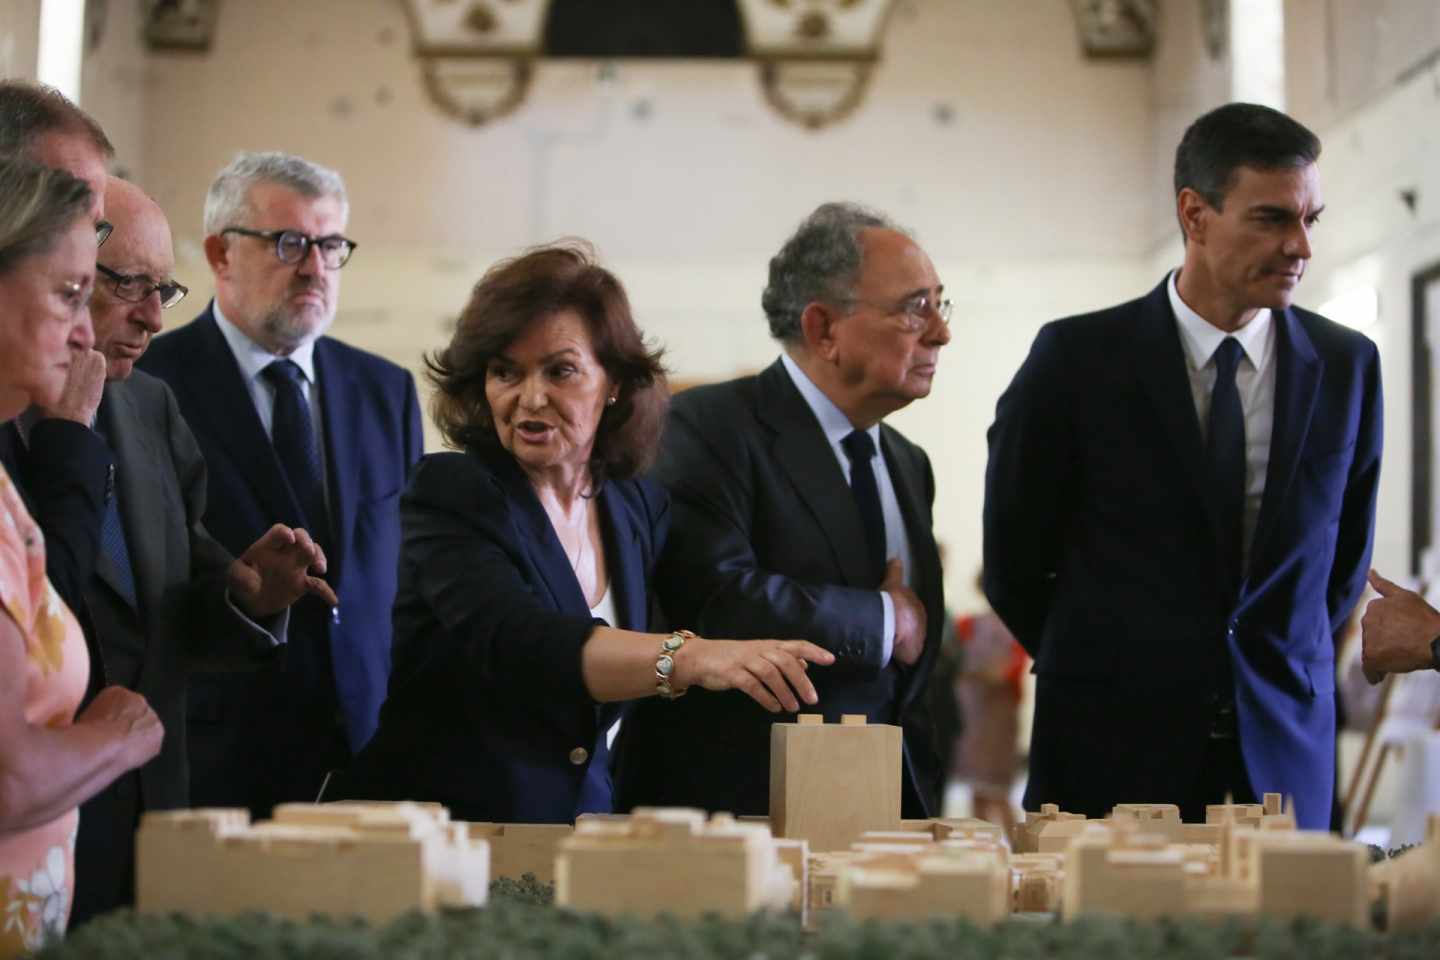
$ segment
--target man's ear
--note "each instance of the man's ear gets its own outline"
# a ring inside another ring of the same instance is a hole
[[[203,244],[204,254],[210,267],[217,278],[224,276],[228,271],[228,247],[223,237],[212,234],[205,237]]]
[[[1176,195],[1177,215],[1187,240],[1204,246],[1209,217],[1214,213],[1214,209],[1205,198],[1191,188],[1185,187]]]
[[[800,319],[802,336],[808,350],[815,356],[828,361],[835,358],[837,349],[834,328],[841,315],[834,307],[819,301],[812,301],[803,309]]]

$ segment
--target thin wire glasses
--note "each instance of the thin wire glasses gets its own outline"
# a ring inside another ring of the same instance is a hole
[[[121,274],[101,264],[96,264],[96,270],[110,281],[112,291],[118,299],[133,303],[142,303],[154,292],[159,292],[161,309],[169,308],[180,302],[188,293],[188,288],[175,281],[157,282],[144,275],[129,275]]]
[[[263,231],[240,227],[229,227],[221,231],[222,235],[232,233],[270,241],[275,244],[275,253],[280,262],[290,265],[298,264],[307,257],[312,246],[316,247],[326,268],[334,270],[344,266],[357,246],[355,242],[343,236],[335,234],[319,237],[310,236],[296,230],[273,230]]]
[[[932,317],[938,316],[942,324],[948,326],[953,312],[953,302],[948,299],[935,300],[929,293],[921,292],[907,297],[897,302],[885,303],[857,298],[849,298],[846,303],[868,305],[880,310],[887,316],[898,315],[903,317],[903,329],[910,334],[920,333],[929,327]]]
[[[101,220],[96,222],[95,228],[96,234],[97,247],[103,245],[113,231],[113,224],[105,220]]]

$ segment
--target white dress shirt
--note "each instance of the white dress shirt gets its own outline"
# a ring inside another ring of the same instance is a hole
[[[781,361],[792,381],[816,417],[835,456],[847,484],[851,483],[851,462],[841,443],[855,428],[847,416],[804,372],[788,355],[782,353]],[[912,558],[904,521],[880,441],[880,431],[877,423],[866,431],[874,443],[878,455],[869,462],[875,476],[885,527],[887,558],[899,558],[902,565],[904,583],[911,586]],[[888,665],[893,649],[895,626],[893,600],[887,592],[880,591],[884,611],[883,632],[883,665]]]
[[[1247,323],[1231,335],[1208,322],[1181,299],[1177,288],[1178,270],[1171,272],[1167,285],[1170,303],[1176,317],[1187,362],[1187,373],[1203,441],[1206,437],[1212,394],[1217,375],[1214,354],[1226,337],[1237,339],[1244,354],[1236,372],[1236,383],[1243,411],[1246,447],[1246,465],[1243,528],[1243,560],[1248,565],[1266,480],[1273,427],[1276,377],[1276,345],[1275,326],[1270,309],[1262,309]]]
[[[314,340],[303,344],[287,357],[272,354],[225,317],[217,298],[211,304],[217,325],[235,358],[266,435],[273,440],[273,421],[276,389],[262,373],[269,364],[279,359],[289,359],[299,367],[302,373],[302,390],[309,408],[320,457],[321,475],[327,506],[330,502],[327,455],[319,398],[319,389],[314,366]]]

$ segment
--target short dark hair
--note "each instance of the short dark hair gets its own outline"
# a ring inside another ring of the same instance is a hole
[[[1219,211],[1241,167],[1267,171],[1308,166],[1316,162],[1321,152],[1321,143],[1314,133],[1284,113],[1262,105],[1236,102],[1224,105],[1201,116],[1186,130],[1176,150],[1174,169],[1174,188],[1176,197],[1185,187],[1195,191],[1212,207]]]
[[[873,228],[900,230],[887,217],[855,203],[830,202],[821,205],[806,218],[770,261],[768,278],[761,301],[773,337],[783,343],[802,339],[800,318],[805,308],[813,301],[842,302],[852,295],[862,267],[863,249],[859,237],[863,230]]]
[[[646,470],[654,461],[670,396],[660,350],[650,348],[635,323],[624,288],[613,274],[597,264],[590,246],[582,241],[566,241],[533,249],[491,267],[473,289],[448,346],[425,357],[428,380],[438,389],[431,406],[435,422],[448,443],[460,449],[492,448],[499,443],[485,389],[486,375],[492,361],[533,323],[562,309],[574,309],[587,324],[598,360],[617,387],[617,403],[606,408],[597,432],[589,468],[596,490],[608,476],[624,480]]]
[[[93,199],[92,191],[86,183],[65,171],[43,166],[22,155],[0,155],[0,275],[4,275],[28,257],[49,252],[77,219],[88,216]]]
[[[39,137],[50,132],[77,133],[83,134],[106,160],[114,157],[115,149],[99,124],[88,114],[51,86],[21,80],[0,80],[0,154],[27,153]]]

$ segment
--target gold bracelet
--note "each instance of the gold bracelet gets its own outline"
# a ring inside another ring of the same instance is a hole
[[[676,630],[669,637],[662,641],[655,669],[657,694],[664,699],[673,700],[685,695],[686,689],[675,690],[671,683],[675,667],[674,657],[689,639],[697,639],[697,635],[688,630]]]

